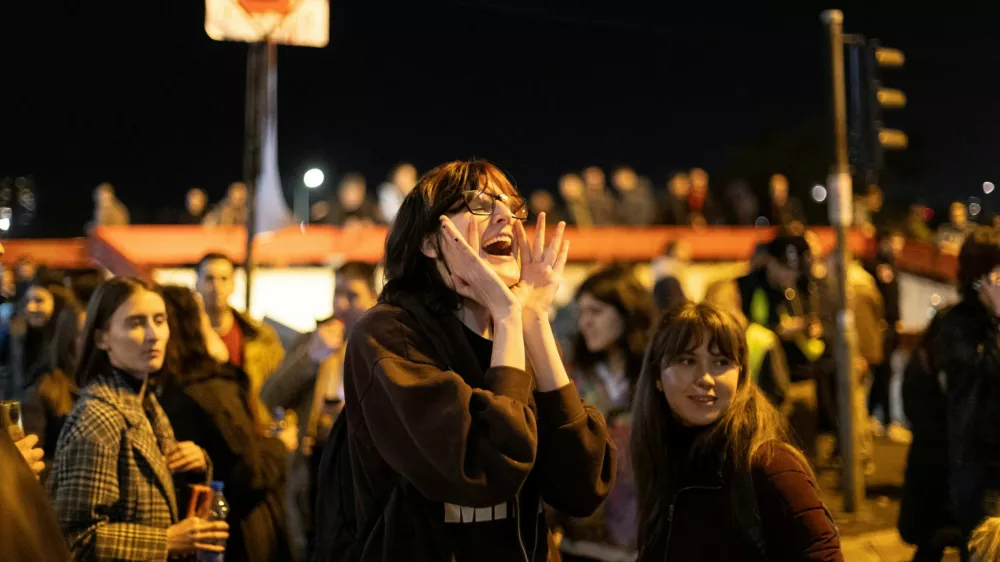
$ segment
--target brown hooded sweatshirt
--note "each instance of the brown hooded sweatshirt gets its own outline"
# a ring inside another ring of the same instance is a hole
[[[373,528],[372,536],[366,537],[361,561],[543,562],[549,559],[548,536],[542,508],[543,502],[567,514],[584,517],[595,511],[613,485],[616,452],[600,412],[583,404],[573,384],[551,392],[537,392],[531,374],[511,367],[482,367],[460,321],[453,313],[434,314],[412,297],[397,304],[379,304],[360,320],[349,338],[345,362],[345,393],[358,529]],[[387,495],[389,499],[383,512],[380,504]],[[372,516],[381,520],[370,526]]]

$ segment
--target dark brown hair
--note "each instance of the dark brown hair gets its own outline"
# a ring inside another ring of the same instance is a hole
[[[677,488],[680,467],[688,458],[701,453],[718,454],[724,461],[723,474],[748,473],[752,466],[766,462],[775,448],[765,446],[773,442],[788,443],[783,419],[750,378],[747,343],[743,329],[732,316],[710,305],[686,303],[664,314],[645,356],[633,403],[633,423],[630,451],[637,486],[640,554],[661,539],[669,509],[669,502]],[[660,379],[662,370],[681,354],[692,352],[707,339],[711,349],[726,357],[739,366],[737,389],[728,408],[721,418],[698,435],[690,451],[679,450],[674,438],[680,425],[656,383]],[[731,502],[738,502],[744,495],[731,486]]]
[[[77,340],[80,330],[79,324],[80,316],[84,313],[83,309],[74,303],[69,303],[54,321],[55,329],[49,351],[49,371],[40,378],[38,384],[38,393],[47,411],[56,416],[66,416],[72,408],[78,388],[72,376],[75,372],[77,359]]]
[[[630,396],[642,368],[643,355],[648,344],[655,314],[651,293],[643,287],[629,267],[618,265],[614,265],[590,276],[578,288],[575,298],[577,302],[583,294],[587,294],[599,301],[613,307],[622,319],[623,329],[621,336],[614,344],[624,352],[626,359],[626,375],[630,384]],[[573,366],[589,373],[597,363],[606,358],[607,352],[593,352],[589,351],[582,335],[577,329],[573,350]]]
[[[460,308],[461,297],[445,283],[438,270],[436,260],[428,257],[422,252],[424,241],[430,237],[437,255],[442,256],[439,236],[440,230],[440,216],[458,211],[463,201],[463,192],[485,190],[491,186],[508,195],[518,195],[514,185],[500,169],[485,160],[475,159],[466,161],[455,161],[439,166],[422,175],[416,187],[406,196],[394,220],[387,237],[384,258],[385,284],[379,301],[396,304],[403,295],[417,296],[432,312],[454,311]]]
[[[84,329],[84,341],[77,367],[75,377],[79,388],[84,388],[98,376],[109,373],[112,368],[107,351],[99,349],[96,342],[98,331],[107,330],[113,315],[131,296],[145,290],[161,296],[160,288],[154,283],[137,277],[116,277],[105,282],[96,290],[87,307],[87,318]]]
[[[960,250],[958,261],[957,283],[959,292],[963,299],[974,298],[977,293],[974,284],[1000,264],[1000,233],[992,227],[977,226],[967,237]]]
[[[164,379],[175,379],[179,381],[187,374],[201,374],[216,368],[216,361],[209,355],[202,331],[201,311],[192,291],[188,288],[177,286],[164,286],[162,290],[170,332],[170,338],[167,344],[163,367],[161,372]]]

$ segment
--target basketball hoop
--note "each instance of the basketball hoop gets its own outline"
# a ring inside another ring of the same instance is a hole
[[[249,14],[254,14],[275,13],[283,15],[287,14],[291,9],[291,0],[238,0],[241,7]]]
[[[263,42],[300,46],[323,47],[329,43],[329,0],[206,0],[205,30],[209,37],[218,41],[235,41],[252,43]]]

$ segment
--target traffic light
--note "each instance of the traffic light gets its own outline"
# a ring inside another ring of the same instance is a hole
[[[883,110],[893,110],[905,108],[907,96],[900,90],[882,86],[882,70],[903,67],[906,58],[901,51],[881,46],[877,40],[870,40],[864,47],[866,58],[865,78],[864,82],[868,103],[868,120],[867,127],[871,152],[870,164],[873,170],[878,171],[884,167],[884,150],[904,150],[908,145],[908,137],[902,130],[883,127]]]

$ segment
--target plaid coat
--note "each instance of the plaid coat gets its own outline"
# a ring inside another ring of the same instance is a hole
[[[147,391],[143,405],[121,373],[113,372],[99,378],[87,386],[67,419],[59,440],[51,474],[48,484],[58,518],[74,559],[78,561],[159,561],[167,559],[166,529],[179,520],[174,484],[164,454],[175,444],[174,431],[152,392]]]

